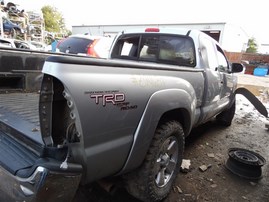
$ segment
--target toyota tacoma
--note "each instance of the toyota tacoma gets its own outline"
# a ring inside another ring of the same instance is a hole
[[[129,193],[143,201],[160,201],[167,196],[172,187],[181,165],[184,149],[184,141],[192,129],[214,118],[221,124],[230,126],[235,113],[237,80],[234,73],[242,71],[243,67],[238,63],[229,63],[220,45],[210,37],[198,30],[159,28],[148,28],[137,30],[128,30],[120,32],[115,39],[112,46],[109,59],[92,58],[80,56],[61,55],[48,57],[43,65],[40,89],[38,92],[20,91],[0,92],[0,181],[0,198],[4,201],[72,201],[79,186],[88,184],[111,177],[118,176],[122,178]],[[244,94],[242,89],[238,92]]]

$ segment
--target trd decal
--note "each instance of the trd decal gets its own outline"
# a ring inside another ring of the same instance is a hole
[[[108,104],[119,105],[117,104],[124,103],[125,101],[125,94],[120,92],[117,90],[111,90],[109,91],[86,91],[85,94],[89,94],[90,98],[94,101],[96,105],[102,105],[104,107]]]
[[[104,107],[108,105],[109,104],[111,104],[115,106],[120,108],[121,111],[123,111],[135,109],[139,106],[135,105],[131,105],[130,102],[126,101],[126,97],[125,94],[120,92],[116,90],[112,91],[86,91],[85,94],[89,94],[89,96],[93,102],[95,102],[96,105],[101,105]]]
[[[119,103],[123,103],[125,100],[125,95],[122,93],[117,93],[113,94],[92,94],[91,93],[90,98],[94,99],[95,103],[98,105],[99,103],[103,105],[101,106],[106,106],[106,104],[111,103],[114,105],[118,104]]]

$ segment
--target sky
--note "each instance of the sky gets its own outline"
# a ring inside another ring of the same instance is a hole
[[[39,11],[45,5],[49,5],[55,7],[63,15],[67,27],[71,30],[72,26],[79,25],[84,25],[137,24],[192,23],[221,22],[226,22],[241,27],[247,34],[249,38],[254,37],[258,44],[269,44],[269,25],[268,21],[269,17],[269,4],[267,0],[257,0],[253,1],[247,0],[186,0],[167,0],[163,1],[153,0],[134,0],[130,1],[126,0],[99,0],[95,1],[77,0],[73,1],[53,0],[9,0],[12,2],[18,4],[18,9],[33,10]],[[5,1],[6,3],[10,1]]]

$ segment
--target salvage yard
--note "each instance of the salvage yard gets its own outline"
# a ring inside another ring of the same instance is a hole
[[[190,161],[190,166],[188,170],[184,172],[180,172],[178,176],[174,187],[170,194],[164,202],[186,201],[239,202],[249,201],[254,202],[264,202],[269,201],[269,132],[265,127],[265,123],[266,119],[255,110],[252,104],[241,95],[237,95],[237,105],[235,117],[231,126],[227,128],[218,125],[213,121],[205,125],[194,130],[186,140],[185,159]],[[262,168],[262,179],[258,180],[249,180],[238,176],[230,172],[225,166],[228,156],[228,148],[241,148],[253,151],[265,158],[266,162]],[[248,75],[238,74],[239,86],[246,86],[262,100],[268,111],[269,108],[268,94],[269,84],[269,77],[259,77]],[[85,201],[97,201],[101,202],[105,201],[118,202],[128,201],[139,202],[130,196],[122,189],[116,189],[110,194],[103,191],[97,186],[96,186],[83,193],[89,198]],[[207,168],[203,171],[198,167],[204,166]]]

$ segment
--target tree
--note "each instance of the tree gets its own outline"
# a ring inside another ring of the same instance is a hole
[[[63,16],[62,15],[57,9],[57,8],[47,5],[47,6],[42,7],[42,11],[45,23],[45,30],[49,32],[62,32],[66,31],[66,28]]]
[[[248,53],[257,53],[258,46],[256,42],[255,38],[250,38],[248,41],[248,47],[246,51]]]

